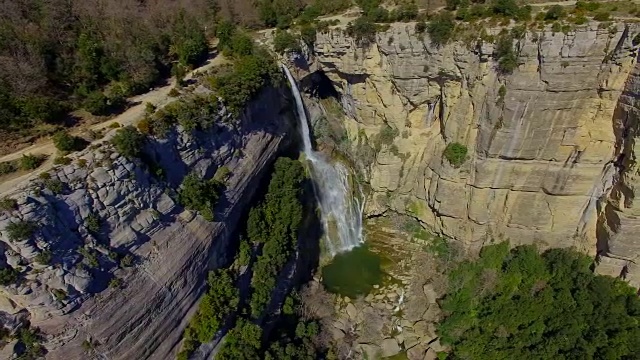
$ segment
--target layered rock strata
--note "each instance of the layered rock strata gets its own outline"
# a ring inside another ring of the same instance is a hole
[[[633,40],[640,30],[637,24],[589,24],[564,33],[550,30],[529,31],[514,43],[519,65],[512,74],[501,73],[494,58],[494,44],[488,41],[470,42],[454,41],[439,47],[434,45],[426,34],[416,34],[412,23],[391,25],[387,31],[379,33],[371,44],[363,47],[338,27],[318,35],[311,70],[323,70],[340,93],[351,150],[360,163],[372,190],[366,210],[369,215],[380,215],[389,210],[413,216],[434,231],[461,241],[472,250],[491,240],[509,239],[513,244],[537,243],[543,247],[574,247],[594,255],[600,249],[602,263],[615,258],[614,270],[619,274],[625,261],[633,265],[640,254],[639,243],[626,233],[634,229],[633,187],[635,177],[630,170],[635,162],[633,137],[637,120],[637,47]],[[456,168],[443,155],[446,146],[456,142],[469,149],[464,163]],[[375,156],[363,159],[364,150],[373,150]],[[498,28],[489,35],[498,36]]]

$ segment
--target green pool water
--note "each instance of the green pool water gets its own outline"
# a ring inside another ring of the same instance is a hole
[[[382,266],[382,260],[379,255],[371,251],[367,245],[363,245],[345,253],[339,254],[333,258],[331,262],[322,268],[322,272],[323,284],[328,291],[352,298],[369,293],[372,289],[374,285],[379,285],[383,282],[384,273]]]

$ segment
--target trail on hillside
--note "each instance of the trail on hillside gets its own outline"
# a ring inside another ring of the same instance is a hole
[[[109,131],[109,126],[114,123],[118,123],[122,126],[135,125],[141,120],[144,114],[146,103],[150,103],[159,108],[163,107],[177,98],[169,96],[169,92],[176,86],[176,82],[173,78],[167,85],[157,88],[144,94],[139,95],[129,99],[129,102],[136,104],[121,114],[104,122],[90,126],[89,129],[97,131],[105,129],[107,132],[103,138],[92,141],[90,144],[100,144],[110,139],[115,133],[115,129]],[[36,169],[27,173],[23,173],[13,177],[9,177],[0,184],[0,197],[9,194],[18,187],[18,185],[42,173],[50,170],[54,165],[54,161],[57,151],[51,139],[45,141],[4,156],[0,157],[0,162],[12,161],[18,159],[27,154],[47,156],[47,160],[42,165]],[[224,63],[225,59],[220,54],[208,60],[206,64],[193,70],[185,76],[185,80],[191,80],[197,73],[206,71],[213,67]]]

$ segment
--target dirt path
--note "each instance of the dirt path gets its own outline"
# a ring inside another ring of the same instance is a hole
[[[146,103],[150,103],[159,108],[164,106],[175,99],[169,96],[169,91],[175,87],[175,79],[172,79],[167,85],[160,87],[141,95],[129,99],[130,103],[138,104],[131,107],[121,114],[104,122],[90,126],[89,129],[96,131],[105,130],[106,132],[104,137],[100,139],[92,141],[91,144],[99,144],[111,138],[116,130],[109,130],[110,125],[117,122],[123,126],[134,125],[142,118],[145,110]],[[14,153],[0,157],[0,162],[10,161],[18,159],[27,154],[40,155],[44,155],[48,156],[47,160],[36,170],[26,173],[19,173],[13,177],[9,176],[0,183],[0,196],[6,195],[17,189],[18,186],[29,179],[49,170],[54,166],[53,162],[57,151],[51,140],[50,139],[20,150]],[[207,63],[186,75],[185,80],[192,79],[197,72],[202,72],[207,70],[214,66],[224,63],[224,58],[220,55],[207,61]],[[72,153],[70,157],[74,157]]]

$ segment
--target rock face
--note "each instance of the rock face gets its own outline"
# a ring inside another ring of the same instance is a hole
[[[604,262],[611,261],[612,272],[633,271],[640,252],[640,242],[630,234],[636,225],[633,190],[637,181],[634,150],[638,124],[638,93],[640,86],[636,65],[638,50],[632,39],[640,32],[640,25],[622,23],[605,27],[593,22],[564,34],[546,30],[527,33],[513,44],[518,54],[519,67],[511,74],[501,74],[493,57],[494,44],[456,41],[441,47],[434,46],[426,35],[415,34],[413,23],[394,24],[367,47],[359,46],[338,27],[318,35],[311,69],[324,71],[339,92],[346,115],[345,126],[349,135],[351,155],[358,160],[371,188],[366,210],[370,216],[393,211],[413,216],[434,231],[461,241],[470,249],[477,249],[487,241],[508,239],[514,244],[536,243],[544,247],[574,247],[592,254],[599,250]],[[452,166],[443,155],[446,146],[456,141],[468,148],[467,159],[458,167]],[[376,154],[368,158],[362,154]],[[636,276],[634,285],[640,285]]]
[[[89,352],[111,359],[171,359],[182,332],[205,286],[206,272],[226,262],[228,244],[242,210],[250,200],[268,166],[286,142],[285,136],[294,120],[285,109],[284,94],[270,88],[248,107],[241,119],[232,119],[222,107],[209,130],[190,133],[177,129],[171,131],[166,138],[148,141],[145,150],[148,159],[131,161],[119,155],[106,143],[97,149],[81,152],[73,164],[58,167],[49,173],[50,179],[34,179],[10,195],[19,202],[16,210],[0,214],[0,261],[20,271],[20,284],[0,288],[0,315],[13,314],[26,309],[30,314],[32,324],[41,328],[47,335],[48,359],[86,359]],[[212,223],[184,211],[176,202],[175,191],[185,174],[192,172],[210,177],[224,165],[230,172]],[[37,230],[26,240],[10,240],[7,225],[27,220],[37,225]],[[163,168],[165,182],[159,181],[145,162]],[[64,192],[56,194],[46,188],[58,180],[64,184]],[[118,266],[125,253],[133,260],[131,266]],[[90,224],[90,217],[99,219],[99,230]],[[90,351],[82,344],[86,340],[94,344]],[[50,254],[52,259],[41,265],[43,257]]]

